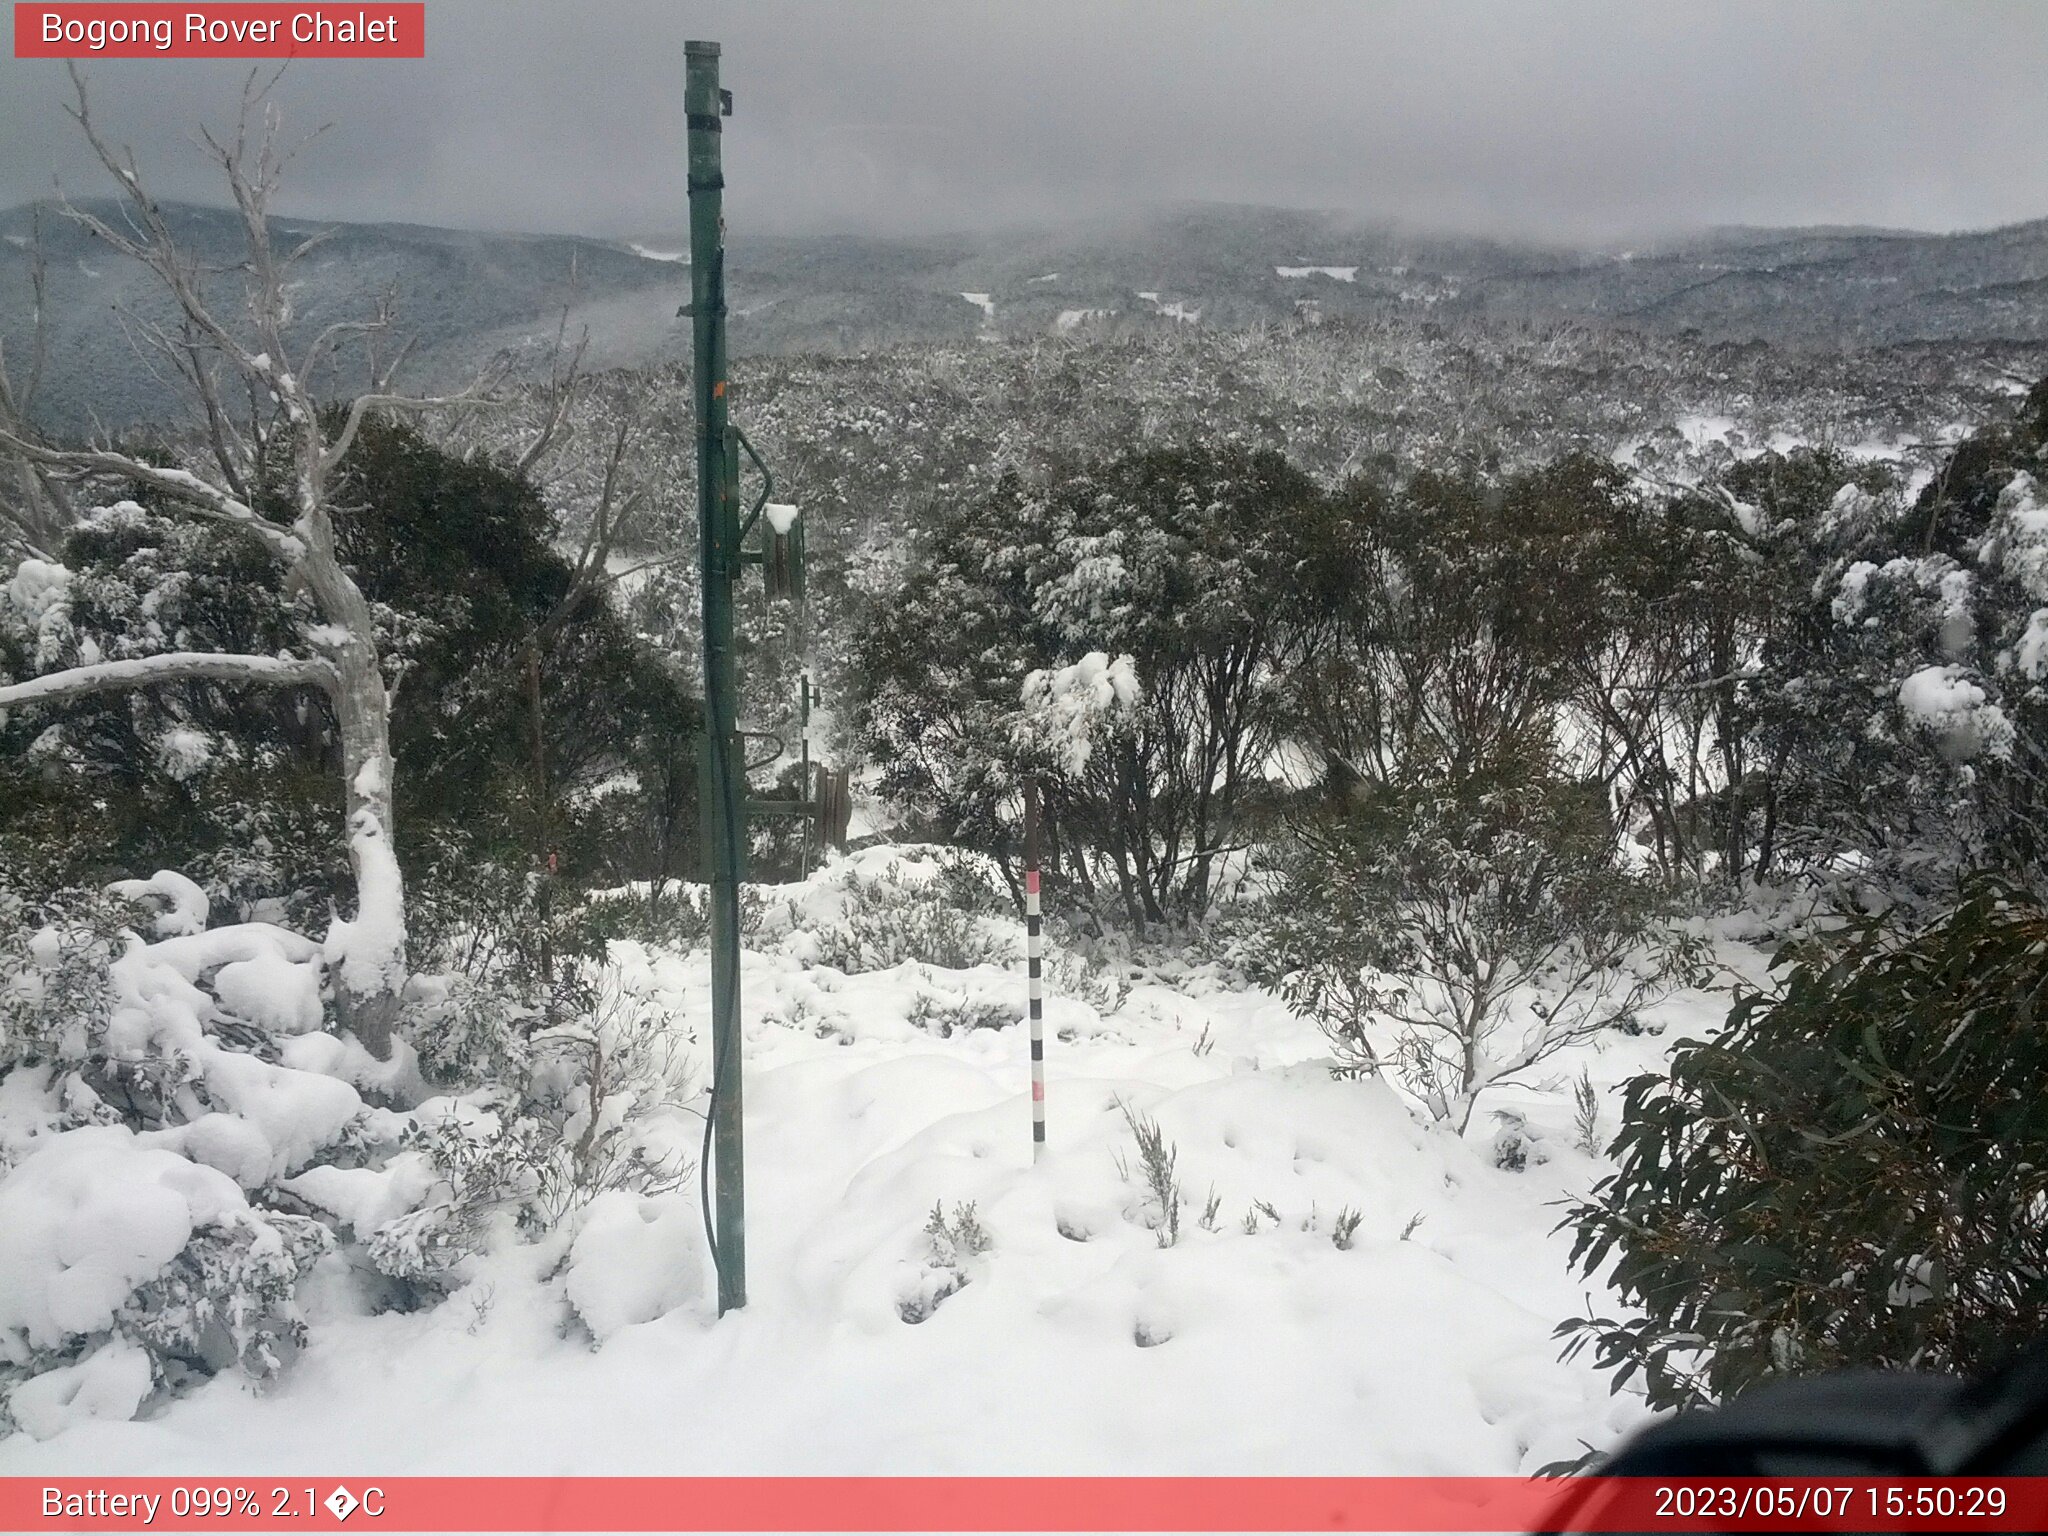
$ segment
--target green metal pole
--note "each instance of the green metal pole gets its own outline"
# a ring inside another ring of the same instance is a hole
[[[719,44],[691,40],[685,43],[693,329],[705,693],[701,767],[704,869],[710,899],[713,1072],[711,1139],[715,1180],[715,1253],[719,1314],[746,1304],[739,972],[739,883],[742,873],[744,786],[739,780],[733,605],[733,586],[740,564],[736,457],[728,426],[721,141],[725,100],[719,86]]]

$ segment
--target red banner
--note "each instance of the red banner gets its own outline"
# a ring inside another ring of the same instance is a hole
[[[17,3],[13,8],[16,58],[423,58],[425,50],[424,0],[382,3],[365,4],[200,3],[194,4]]]
[[[12,1532],[120,1530],[250,1532],[298,1530],[404,1531],[1057,1532],[1447,1532],[2048,1531],[2048,1478],[1954,1479],[1789,1478],[1764,1479],[1588,1478],[1563,1481],[1516,1478],[1056,1478],[800,1477],[778,1478],[346,1478],[0,1478],[0,1530]]]

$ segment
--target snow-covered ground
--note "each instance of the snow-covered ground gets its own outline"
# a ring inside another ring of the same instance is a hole
[[[695,1204],[594,1210],[565,1280],[559,1243],[500,1248],[448,1301],[427,1311],[370,1315],[346,1254],[324,1257],[308,1285],[309,1345],[281,1380],[260,1388],[229,1372],[139,1422],[83,1422],[41,1443],[21,1434],[0,1443],[0,1475],[332,1472],[338,1465],[375,1473],[1165,1473],[1490,1474],[1526,1471],[1608,1441],[1642,1414],[1584,1362],[1560,1363],[1553,1326],[1586,1310],[1587,1286],[1569,1271],[1559,1202],[1588,1190],[1607,1165],[1572,1147],[1570,1081],[1585,1067],[1603,1091],[1602,1139],[1613,1133],[1617,1085],[1720,1017],[1720,998],[1686,993],[1658,1011],[1659,1034],[1612,1037],[1555,1062],[1537,1086],[1489,1095],[1464,1138],[1425,1120],[1384,1083],[1332,1080],[1319,1033],[1267,994],[1232,987],[1216,964],[1167,960],[1125,976],[1129,993],[1103,1010],[1056,990],[1047,1005],[1048,1154],[1032,1165],[1026,1035],[1020,1023],[942,1033],[912,1020],[938,1004],[1023,1006],[1022,961],[950,971],[916,961],[853,975],[815,963],[818,931],[838,912],[848,872],[930,876],[930,860],[876,848],[770,896],[744,961],[749,1306],[717,1320]],[[613,954],[623,978],[702,1042],[708,1018],[708,960],[624,943]],[[1177,1244],[1162,1248],[1124,1107],[1164,1129],[1186,1197]],[[985,1253],[942,1252],[924,1230],[935,1205],[952,1218],[969,1201],[991,1241]],[[1496,1108],[1525,1114],[1533,1154],[1521,1172],[1495,1166]],[[613,1318],[600,1345],[569,1310],[567,1285],[585,1318]],[[1750,969],[1754,953],[1724,944],[1724,958]],[[1345,1212],[1358,1217],[1347,1247],[1335,1241]]]

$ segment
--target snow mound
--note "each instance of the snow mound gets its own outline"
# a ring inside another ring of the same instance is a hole
[[[93,1420],[123,1421],[132,1418],[155,1384],[147,1351],[127,1340],[116,1339],[98,1349],[79,1364],[57,1368],[35,1377],[15,1388],[6,1400],[9,1413],[33,1439],[44,1441],[75,1425]]]
[[[323,1018],[318,967],[307,963],[295,963],[274,949],[226,964],[214,975],[213,989],[220,1006],[276,1034],[296,1035],[319,1029]]]
[[[18,1358],[31,1349],[56,1348],[71,1336],[96,1334],[110,1328],[117,1312],[140,1286],[158,1276],[189,1244],[197,1228],[229,1226],[246,1218],[248,1203],[235,1180],[167,1150],[143,1147],[133,1132],[121,1127],[84,1127],[49,1137],[0,1182],[0,1349]]]
[[[695,1201],[676,1194],[645,1198],[615,1189],[593,1199],[570,1251],[566,1287],[569,1303],[600,1343],[630,1325],[647,1322],[698,1300],[705,1292],[705,1237]]]

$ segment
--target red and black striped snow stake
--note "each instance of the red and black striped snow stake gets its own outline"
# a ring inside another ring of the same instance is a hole
[[[1031,1075],[1033,1162],[1041,1160],[1045,1147],[1045,1086],[1044,1075],[1042,961],[1043,947],[1040,885],[1039,804],[1036,782],[1027,780],[1024,786],[1024,823],[1025,895],[1027,934],[1028,1006]]]

